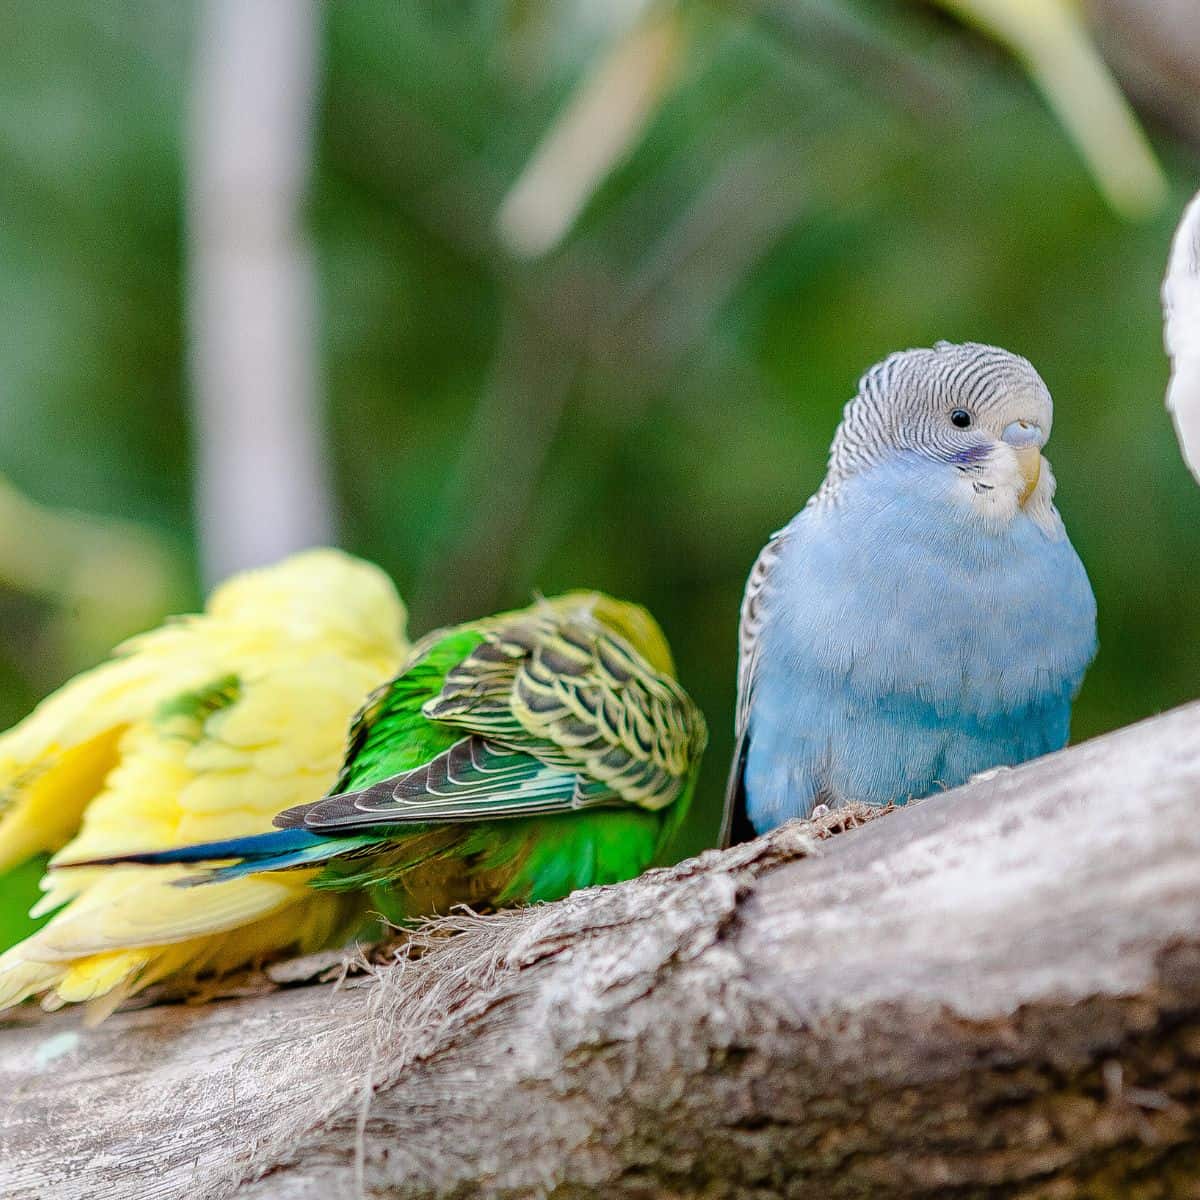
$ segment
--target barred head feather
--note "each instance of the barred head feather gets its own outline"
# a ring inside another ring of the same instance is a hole
[[[1045,384],[1029,360],[1003,349],[978,343],[953,344],[942,340],[931,349],[914,349],[893,353],[862,376],[857,395],[848,402],[831,447],[828,473],[822,492],[829,495],[842,480],[865,469],[894,450],[915,451],[941,461],[951,461],[977,442],[980,427],[998,438],[1009,423],[1022,419],[1038,427],[1048,438],[1052,420],[1052,400]],[[960,409],[971,419],[971,430],[958,429],[951,418]]]

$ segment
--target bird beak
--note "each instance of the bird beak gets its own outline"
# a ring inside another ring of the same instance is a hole
[[[1025,485],[1019,496],[1019,503],[1023,508],[1036,489],[1040,478],[1042,459],[1040,447],[1033,445],[1015,449],[1019,469]]]
[[[1019,496],[1019,503],[1023,508],[1036,489],[1040,478],[1042,462],[1041,448],[1046,439],[1042,429],[1032,421],[1021,419],[1008,424],[1001,435],[1002,440],[1013,449],[1025,485]]]

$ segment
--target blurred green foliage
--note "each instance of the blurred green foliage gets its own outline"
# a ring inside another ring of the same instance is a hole
[[[715,821],[730,742],[737,605],[757,548],[816,488],[837,416],[862,370],[890,350],[944,338],[990,340],[1030,356],[1058,403],[1052,457],[1061,507],[1099,596],[1101,651],[1076,710],[1075,737],[1086,737],[1195,696],[1200,675],[1200,495],[1183,468],[1166,413],[1158,286],[1174,219],[1199,174],[1196,152],[1152,130],[1172,182],[1171,205],[1155,220],[1129,225],[1108,211],[1071,147],[1016,65],[945,19],[906,4],[720,3],[687,6],[687,53],[643,140],[602,186],[563,245],[541,261],[517,262],[496,241],[495,212],[564,101],[610,38],[622,5],[436,2],[326,5],[318,170],[310,214],[320,264],[322,354],[345,546],[387,567],[411,601],[415,629],[573,586],[596,586],[646,603],[661,619],[714,732],[701,792],[706,819]],[[182,315],[182,161],[193,16],[190,6],[98,0],[31,6],[2,5],[11,36],[0,75],[0,300],[0,471],[36,501],[132,519],[184,549],[192,545]],[[0,592],[0,722],[16,720],[46,688],[85,664],[39,652],[43,602]]]

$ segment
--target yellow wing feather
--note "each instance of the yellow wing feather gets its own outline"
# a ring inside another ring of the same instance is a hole
[[[404,653],[404,609],[387,578],[375,568],[334,551],[313,551],[231,580],[213,595],[205,614],[176,620],[122,646],[111,661],[71,681],[0,739],[0,862],[17,862],[43,849],[79,859],[268,831],[277,810],[322,796],[337,775],[348,723],[364,695],[395,671]],[[47,1005],[86,1000],[101,1017],[129,994],[168,975],[226,971],[286,949],[308,950],[327,942],[357,917],[353,901],[306,888],[311,872],[245,878],[196,890],[171,886],[182,871],[124,867],[55,871],[51,862],[38,911],[56,913],[42,929],[0,957],[0,1008],[41,992]]]
[[[117,724],[84,741],[64,749],[51,744],[23,771],[20,759],[1,768],[7,780],[9,800],[0,790],[0,874],[43,851],[53,851],[66,842],[78,826],[89,799],[98,791],[108,773],[118,762],[118,742],[127,727]]]

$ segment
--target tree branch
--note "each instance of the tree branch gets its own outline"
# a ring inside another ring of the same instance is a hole
[[[334,1196],[624,1196],[1017,1197],[1195,1196],[1200,1169],[1200,705],[1194,705],[902,810],[818,844],[813,826],[792,824],[757,842],[535,909],[449,919],[419,932],[408,957],[340,988],[297,986],[195,1009],[175,1005],[119,1014],[96,1030],[82,1030],[75,1015],[23,1012],[0,1030],[0,1192],[8,1197],[208,1197],[307,1198]]]

